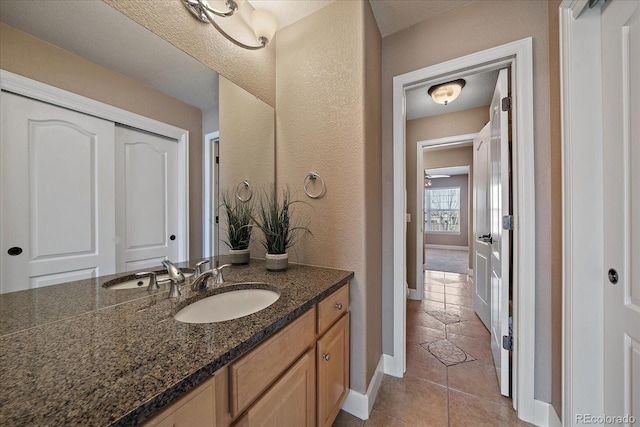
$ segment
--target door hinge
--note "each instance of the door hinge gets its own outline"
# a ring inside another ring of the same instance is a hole
[[[216,156],[215,160],[216,164],[219,164],[219,156]]]
[[[219,222],[219,216],[216,216],[215,219],[215,223],[218,224]]]
[[[510,231],[514,230],[514,216],[512,215],[504,215],[503,218],[502,225],[504,230],[508,230]]]
[[[504,335],[502,338],[502,345],[503,349],[508,351],[512,351],[513,345],[513,340],[512,336],[508,335]]]
[[[502,110],[503,112],[510,111],[511,111],[511,97],[505,97],[501,99]]]

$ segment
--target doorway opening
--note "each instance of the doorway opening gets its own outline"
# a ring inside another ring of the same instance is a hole
[[[406,112],[405,107],[407,90],[416,85],[428,83],[433,85],[450,81],[474,73],[490,70],[509,68],[512,87],[513,147],[512,155],[514,215],[516,219],[513,238],[514,258],[513,280],[514,284],[513,319],[513,329],[519,338],[513,349],[513,406],[518,412],[518,417],[527,421],[533,421],[536,415],[534,395],[535,313],[535,215],[533,148],[533,108],[532,39],[528,38],[394,77],[393,86],[393,155],[394,159],[393,174],[393,293],[394,297],[393,332],[394,355],[389,361],[387,373],[402,377],[406,368],[407,252],[406,213]]]

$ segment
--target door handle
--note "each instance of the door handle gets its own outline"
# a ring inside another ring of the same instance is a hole
[[[491,233],[479,236],[479,240],[480,240],[486,243],[492,244],[493,240],[491,234],[489,234]]]

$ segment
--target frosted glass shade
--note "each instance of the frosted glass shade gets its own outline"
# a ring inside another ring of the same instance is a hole
[[[428,90],[428,93],[436,103],[446,105],[456,99],[460,95],[461,91],[465,84],[465,81],[461,79],[447,83],[441,85],[433,86]]]
[[[274,14],[264,9],[257,9],[252,12],[251,20],[254,31],[258,40],[265,39],[267,44],[273,38],[278,26],[277,20]]]

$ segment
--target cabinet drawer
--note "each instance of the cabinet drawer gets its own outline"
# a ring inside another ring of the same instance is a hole
[[[229,370],[230,380],[231,414],[233,419],[245,409],[285,371],[301,354],[314,345],[315,313],[315,307],[273,336],[236,362],[231,364]]]
[[[336,291],[318,304],[318,321],[317,330],[319,335],[323,334],[327,329],[330,326],[343,314],[349,310],[349,284],[347,284]]]

